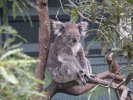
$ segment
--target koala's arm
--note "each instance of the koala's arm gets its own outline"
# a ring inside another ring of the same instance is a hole
[[[85,57],[85,53],[82,47],[78,52],[77,55],[77,57],[76,57],[82,68],[88,72],[86,73],[92,74],[92,68],[89,60]]]
[[[81,66],[75,57],[70,49],[66,48],[63,50],[59,51],[59,54],[57,56],[58,61],[62,63],[66,62],[66,61],[74,64],[75,66],[76,68],[77,66],[78,70],[81,70],[83,68]]]

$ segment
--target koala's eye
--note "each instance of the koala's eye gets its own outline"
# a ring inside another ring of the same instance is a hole
[[[79,35],[76,36],[79,37]]]
[[[64,32],[65,30],[64,26],[62,26],[61,25],[60,32]]]

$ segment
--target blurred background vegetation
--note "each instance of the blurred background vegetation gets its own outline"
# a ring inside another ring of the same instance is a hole
[[[36,64],[38,61],[38,60],[25,54],[23,51],[23,48],[19,47],[24,43],[22,42],[29,42],[26,40],[20,35],[19,34],[16,29],[13,28],[8,22],[8,4],[10,3],[12,6],[12,15],[15,21],[17,14],[15,13],[20,12],[22,17],[25,22],[27,17],[30,22],[31,27],[32,26],[32,22],[29,15],[28,14],[28,9],[32,7],[33,9],[37,7],[34,6],[34,2],[31,0],[0,0],[0,8],[4,9],[3,10],[3,12],[0,12],[0,15],[1,13],[3,19],[1,21],[0,30],[0,34],[8,34],[9,36],[9,38],[4,41],[0,40],[1,45],[0,46],[0,100],[29,100],[29,98],[37,96],[44,96],[44,94],[37,92],[36,86],[38,82],[39,83],[44,84],[44,82],[39,80],[35,78],[35,70]],[[21,39],[21,42],[16,44],[13,42],[18,38],[20,41]]]
[[[123,67],[127,69],[131,73],[128,75],[133,77],[133,75],[130,74],[133,73],[133,67],[132,63],[133,59],[133,35],[132,26],[133,22],[132,18],[133,14],[133,0],[77,0],[74,2],[71,1],[73,0],[66,0],[68,1],[67,4],[62,2],[62,7],[66,13],[70,15],[71,17],[71,21],[74,22],[78,21],[79,15],[82,19],[83,17],[83,21],[86,21],[91,24],[92,23],[93,23],[98,26],[94,30],[93,28],[88,30],[86,35],[85,38],[92,34],[96,34],[96,36],[92,41],[87,44],[88,46],[86,47],[87,51],[91,46],[91,45],[95,45],[95,41],[99,41],[100,42],[102,51],[101,50],[101,55],[105,55],[104,56],[110,52],[112,52],[114,53],[113,58],[113,60],[117,60],[117,58],[118,56],[125,59],[126,60],[126,64]]]

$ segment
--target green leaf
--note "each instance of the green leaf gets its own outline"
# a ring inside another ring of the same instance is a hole
[[[133,76],[133,72],[132,72],[129,74],[128,75],[126,78],[125,85],[126,85],[132,80]]]
[[[20,42],[20,43],[12,45],[8,48],[12,49],[15,49],[21,46],[22,44],[22,42]]]
[[[108,88],[108,93],[109,97],[108,95],[109,99],[110,100],[111,100],[111,90],[112,89]]]
[[[24,49],[18,49],[20,48],[12,50],[11,50],[2,55],[0,58],[1,61],[12,55],[22,51]]]
[[[52,80],[51,76],[48,71],[47,69],[45,72],[45,77],[46,75],[44,82],[45,80],[46,85],[50,84],[51,80]]]
[[[35,82],[39,83],[40,84],[44,84],[44,82],[43,81],[36,78],[29,73],[26,72],[26,71],[19,69],[18,70],[25,75],[30,79],[31,79]]]
[[[122,54],[123,54],[124,57],[127,57],[128,55],[127,51],[124,50]]]
[[[28,94],[39,96],[43,97],[47,97],[42,93],[40,93],[36,91],[27,91]]]
[[[126,0],[127,2],[133,4],[133,0]]]
[[[4,67],[0,67],[1,74],[5,80],[6,80],[13,84],[18,84],[19,83],[15,76],[11,73],[8,72]]]
[[[19,38],[26,42],[28,41],[25,39],[20,35],[18,33],[16,30],[16,28],[15,30],[12,26],[6,25],[4,25],[0,27],[0,35],[1,33],[6,34],[10,34],[11,35]]]
[[[3,6],[3,4],[2,0],[0,0],[0,8],[4,7]]]
[[[17,7],[15,2],[13,2],[12,7],[13,12],[12,13],[13,18],[16,19],[16,14],[17,16],[16,12],[16,9]]]
[[[8,38],[4,43],[4,48],[3,46],[4,49],[8,47],[11,43],[15,41],[16,37],[14,35],[12,38]]]
[[[71,20],[69,20],[73,23],[75,23],[78,19],[78,9],[73,9],[71,12]]]
[[[112,1],[110,0],[105,0],[105,4],[106,2],[110,7],[112,5]]]
[[[115,47],[110,50],[114,52],[121,51],[122,51],[122,49],[117,47]]]
[[[33,25],[31,17],[30,18],[29,14],[27,14],[28,19],[30,23],[31,27],[33,27]]]

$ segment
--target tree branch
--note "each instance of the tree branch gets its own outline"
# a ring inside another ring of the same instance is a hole
[[[128,90],[129,94],[130,92],[132,93],[133,91],[131,90],[127,87],[113,82],[110,85],[110,81],[102,80],[106,78],[111,78],[116,80],[120,82],[121,82],[125,79],[124,78],[123,76],[118,74],[116,76],[116,73],[112,73],[109,71],[105,71],[107,72],[103,72],[99,74],[98,74],[96,78],[90,78],[90,79],[89,83],[85,86],[79,86],[77,82],[75,81],[70,82],[62,84],[58,83],[57,83],[53,81],[52,82],[46,90],[47,92],[47,98],[46,96],[45,100],[50,100],[53,96],[55,94],[59,92],[65,93],[70,95],[74,95],[77,96],[82,94],[90,90],[96,86],[97,84],[101,84],[99,85],[104,86],[115,89],[115,90],[119,90],[119,92],[121,92],[127,90]],[[119,93],[118,92],[119,98],[120,98],[125,97],[123,95],[120,97]],[[117,65],[115,62],[113,65],[115,68],[115,65]],[[111,58],[110,61],[111,63]]]
[[[76,95],[77,96],[82,94],[88,91],[97,85],[95,84],[88,83],[86,86],[80,86],[67,88],[62,90],[63,93],[66,93],[72,95]],[[99,78],[104,78],[108,77],[109,73],[108,71],[101,73],[96,76]]]
[[[115,89],[117,89],[121,91],[129,90],[127,91],[133,93],[133,91],[127,87],[122,85],[122,87],[121,85],[118,89],[117,86],[118,88],[119,84],[113,83],[110,85],[109,86],[110,81],[107,81],[99,78],[105,78],[109,76],[107,75],[111,74],[107,71],[108,72],[104,72],[97,75],[97,78],[90,78],[90,82],[85,86],[78,86],[77,87],[78,83],[74,81],[72,82],[61,84],[57,83],[53,81],[50,86],[46,89],[48,96],[47,94],[47,99],[44,100],[50,100],[54,94],[59,92],[66,93],[68,94],[77,96],[82,94],[90,90],[95,86],[97,85],[95,84],[98,84],[108,87]],[[123,95],[121,98],[124,97]]]
[[[114,82],[119,84],[117,88],[119,88],[125,81],[125,80],[124,76],[119,74],[119,71],[124,68],[126,67],[121,67],[120,69],[118,62],[117,61],[112,59],[114,54],[117,52],[111,52],[107,57],[106,55],[107,62],[110,67],[110,70],[108,70],[112,73],[115,73],[115,75],[112,79],[111,83],[110,84],[114,81]],[[122,97],[122,91],[117,90],[117,92],[116,92],[118,97],[119,99],[121,94]],[[126,98],[125,100],[131,100],[133,99],[130,99],[130,95],[128,94],[127,93]],[[116,78],[119,78],[115,76],[117,75],[121,76],[122,80],[121,81]],[[121,100],[122,99],[120,99],[120,100]]]
[[[48,10],[48,5],[47,7],[48,1],[46,0],[36,0],[36,3],[39,9],[37,9],[38,14],[39,18],[39,25],[40,23],[39,32],[39,50],[40,48],[39,55],[39,62],[36,69],[36,77],[41,80],[43,80],[45,76],[44,75],[46,67],[47,59],[49,50],[50,40],[50,24]],[[42,86],[43,85],[39,84],[38,89],[40,91],[42,90]]]
[[[124,89],[126,90],[123,90],[120,100],[126,100],[129,90],[128,89]]]

